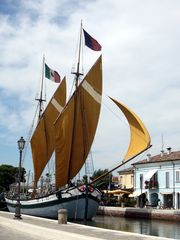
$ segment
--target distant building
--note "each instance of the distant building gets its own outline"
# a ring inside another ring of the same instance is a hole
[[[170,147],[168,148],[166,154],[163,150],[160,154],[155,156],[147,155],[148,158],[133,164],[134,168],[134,192],[129,197],[137,197],[138,205],[142,207],[146,206],[150,206],[162,208],[169,208],[180,209],[180,151],[172,152]]]
[[[123,170],[117,172],[119,173],[118,180],[118,184],[120,189],[123,189],[132,190],[134,186],[134,172],[133,167]]]

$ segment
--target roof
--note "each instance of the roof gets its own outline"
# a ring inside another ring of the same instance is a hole
[[[180,160],[180,151],[176,151],[176,152],[165,153],[156,155],[154,156],[150,156],[149,159],[145,159],[141,161],[137,162],[131,165],[136,165],[140,164],[151,163],[160,162],[173,161]]]
[[[129,167],[131,168],[127,168],[123,170],[118,171],[119,174],[128,174],[133,173],[133,167]]]

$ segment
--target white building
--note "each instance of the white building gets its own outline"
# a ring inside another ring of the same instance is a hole
[[[156,207],[180,209],[180,151],[175,152],[171,152],[171,148],[168,148],[167,154],[162,151],[160,155],[152,156],[148,155],[146,159],[133,164],[134,168],[134,191],[131,197],[137,197],[138,202],[138,206],[142,207],[147,206],[151,206]]]

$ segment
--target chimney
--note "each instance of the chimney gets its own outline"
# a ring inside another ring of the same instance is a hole
[[[169,147],[167,148],[168,154],[171,154],[171,147]]]
[[[161,157],[164,156],[164,150],[161,150]]]
[[[147,155],[147,161],[150,161],[151,157],[151,154],[149,152]]]

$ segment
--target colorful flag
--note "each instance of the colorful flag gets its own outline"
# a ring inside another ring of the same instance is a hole
[[[85,45],[91,49],[95,51],[101,51],[101,45],[96,41],[98,40],[96,40],[92,37],[83,29],[85,41]]]
[[[61,79],[59,74],[57,74],[59,73],[49,68],[47,64],[45,64],[45,77],[49,79],[54,82],[59,83],[60,83]]]

